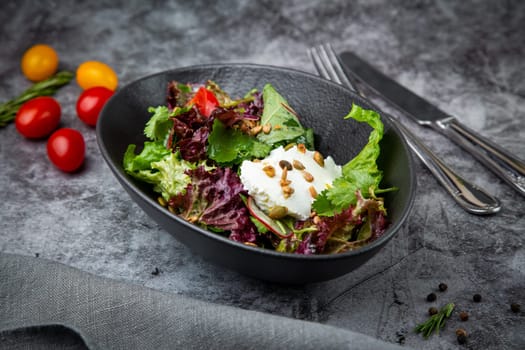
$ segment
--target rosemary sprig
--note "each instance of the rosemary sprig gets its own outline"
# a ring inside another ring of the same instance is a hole
[[[454,303],[449,303],[442,308],[438,313],[431,316],[428,320],[420,324],[413,330],[417,333],[423,333],[424,338],[428,338],[434,331],[439,335],[439,330],[444,327],[446,322],[446,318],[449,318],[454,309],[455,305]]]
[[[4,103],[0,105],[0,127],[4,127],[13,121],[20,106],[29,100],[39,96],[49,96],[54,95],[57,90],[71,81],[74,75],[74,74],[68,71],[61,71],[53,76],[40,82],[36,83],[26,90],[16,98]]]

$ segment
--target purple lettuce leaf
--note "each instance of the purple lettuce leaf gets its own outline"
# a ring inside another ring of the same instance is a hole
[[[238,105],[238,109],[242,111],[243,118],[248,119],[252,119],[259,120],[262,114],[263,109],[264,105],[261,92],[256,91],[249,95],[254,98],[246,102],[242,102]]]
[[[237,123],[240,122],[244,119],[242,115],[233,109],[227,109],[220,107],[213,111],[210,117],[211,118],[220,120],[226,127],[230,128]]]
[[[327,254],[344,252],[358,248],[371,242],[382,236],[388,227],[388,222],[386,219],[386,212],[383,201],[377,198],[372,193],[371,198],[365,199],[362,195],[360,191],[356,191],[357,202],[355,206],[351,206],[337,214],[331,217],[320,217],[320,222],[316,224],[318,230],[305,235],[295,251],[298,254]]]
[[[186,188],[186,193],[175,197],[170,200],[170,206],[179,208],[181,216],[188,221],[203,224],[219,230],[230,231],[229,239],[242,242],[256,243],[258,234],[255,226],[249,218],[249,213],[240,195],[246,195],[239,177],[231,168],[216,168],[209,172],[202,166],[187,172],[191,179],[191,184]]]
[[[186,106],[189,100],[193,97],[194,93],[191,85],[182,83],[175,81],[170,81],[167,86],[167,100],[168,108],[171,110],[175,109],[175,107],[182,107]]]
[[[170,137],[176,141],[170,145],[174,151],[179,150],[182,158],[187,161],[196,162],[206,159],[206,144],[211,128],[211,119],[203,116],[197,112],[195,108],[192,108],[187,111],[180,114],[172,118],[173,124]]]
[[[242,99],[231,101],[231,107],[219,107],[213,112],[211,117],[218,119],[225,125],[230,128],[237,124],[238,125],[243,123],[241,122],[256,122],[260,120],[264,104],[263,104],[261,92],[254,92]]]

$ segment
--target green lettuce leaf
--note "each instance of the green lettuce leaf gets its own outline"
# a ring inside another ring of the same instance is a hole
[[[195,165],[180,158],[178,153],[173,153],[168,150],[159,142],[145,142],[143,150],[139,154],[135,154],[136,146],[133,144],[129,145],[125,153],[123,162],[124,170],[130,175],[137,179],[154,185],[154,191],[160,193],[166,201],[173,196],[183,193],[191,180],[185,170],[194,169]]]
[[[305,130],[299,121],[296,114],[285,99],[275,90],[271,84],[266,84],[263,89],[263,96],[264,106],[263,113],[261,117],[261,125],[271,124],[272,128],[268,134],[260,133],[256,136],[259,140],[275,147],[293,142],[297,142],[299,138],[301,143],[305,143],[309,149],[313,144],[313,132]]]
[[[259,141],[255,138],[243,133],[239,130],[228,128],[219,120],[215,118],[212,130],[208,138],[208,142],[207,153],[209,158],[224,166],[229,166],[235,164],[240,164],[243,160],[257,158],[263,158],[267,156],[271,150],[271,146],[265,143]]]
[[[159,161],[172,152],[165,148],[163,144],[159,142],[150,142],[146,141],[142,150],[139,154],[135,154],[136,146],[135,144],[130,144],[124,154],[123,163],[124,170],[129,174],[136,177],[141,177],[140,172],[145,171],[150,171],[152,162]],[[146,179],[149,176],[145,175]]]
[[[368,142],[359,154],[342,167],[342,176],[333,181],[332,188],[322,191],[313,203],[313,208],[320,216],[331,216],[356,203],[357,199],[356,192],[358,190],[365,195],[376,193],[382,178],[382,172],[378,169],[376,161],[380,153],[380,148],[379,143],[383,136],[384,127],[379,114],[372,110],[366,110],[354,104],[353,104],[350,112],[344,119],[352,118],[358,121],[368,123],[373,129],[370,134]]]

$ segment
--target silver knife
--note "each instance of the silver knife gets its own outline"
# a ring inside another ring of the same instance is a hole
[[[525,162],[501,147],[460,123],[456,118],[446,113],[416,94],[385,75],[351,52],[346,51],[339,55],[346,73],[359,81],[361,90],[364,86],[368,92],[386,100],[391,103],[405,114],[421,125],[430,127],[440,132],[451,139],[465,149],[483,164],[504,180],[525,197]]]
[[[372,101],[368,100],[367,103],[370,107],[380,113],[382,117],[389,120],[392,125],[396,126],[410,148],[420,159],[427,167],[443,187],[462,208],[471,213],[479,215],[484,215],[493,214],[499,212],[501,205],[499,200],[474,184],[470,183],[457,174],[443,162],[413,134],[394,118],[377,107]],[[363,91],[359,88],[358,83],[353,77],[344,73],[343,68],[335,52],[330,44],[325,44],[318,47],[312,47],[308,51],[317,70],[320,76],[324,78],[345,86],[359,95],[365,97]]]

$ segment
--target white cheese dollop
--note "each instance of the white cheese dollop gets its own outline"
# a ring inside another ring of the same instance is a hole
[[[296,145],[286,150],[282,147],[276,148],[265,158],[259,161],[243,161],[240,170],[240,178],[244,187],[260,209],[268,214],[271,208],[277,206],[284,206],[289,210],[287,214],[300,220],[306,220],[310,215],[315,193],[320,193],[331,186],[333,180],[342,174],[341,166],[337,165],[330,156],[324,159],[324,167],[317,163],[314,158],[314,152],[302,149],[302,152]],[[283,170],[279,163],[284,160],[291,164],[297,161],[304,166],[304,170],[293,168],[287,171],[287,180],[291,181],[288,186],[293,189],[293,193],[288,196],[284,194],[281,184]],[[275,174],[271,177],[263,169],[267,166],[273,167]],[[305,177],[305,172],[310,174],[313,180],[309,182]]]

